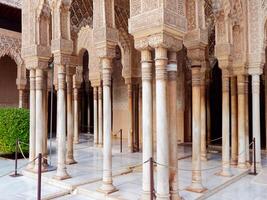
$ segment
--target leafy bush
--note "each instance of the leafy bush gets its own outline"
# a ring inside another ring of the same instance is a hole
[[[15,152],[16,150],[16,139],[18,139],[25,144],[21,144],[21,149],[22,147],[23,152],[27,153],[29,148],[27,144],[30,142],[29,141],[29,111],[25,109],[13,108],[0,108],[0,154],[10,154]]]

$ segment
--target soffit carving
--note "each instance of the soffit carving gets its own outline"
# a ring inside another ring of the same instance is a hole
[[[0,0],[0,3],[13,7],[17,8],[21,8],[22,4],[22,0]]]
[[[17,65],[20,66],[22,65],[23,61],[21,57],[21,41],[20,37],[12,37],[12,34],[8,34],[2,33],[1,29],[0,31],[0,57],[7,55],[14,59]]]
[[[78,33],[81,28],[87,25],[91,27],[92,29],[93,25],[93,1],[91,0],[73,0],[73,1],[70,8],[71,30],[77,33]]]

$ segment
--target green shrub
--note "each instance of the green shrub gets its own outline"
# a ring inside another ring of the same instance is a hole
[[[10,154],[15,152],[16,148],[16,139],[18,139],[22,142],[28,144],[29,142],[29,111],[25,109],[13,108],[0,108],[0,154]],[[28,145],[22,144],[21,145],[22,149],[24,153],[28,153]]]

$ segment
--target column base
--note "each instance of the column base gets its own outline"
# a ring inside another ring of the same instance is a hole
[[[150,192],[146,191],[143,191],[141,196],[140,200],[151,200],[150,194],[151,196]]]
[[[220,171],[222,172],[216,173],[216,175],[226,177],[232,177],[233,175],[230,171],[230,169],[228,170],[225,169],[225,170]]]
[[[246,163],[238,163],[237,167],[240,169],[247,169],[247,167]]]
[[[256,163],[256,169],[257,173],[261,171],[262,170],[262,166],[261,163]],[[253,163],[250,167],[251,171],[254,172],[254,165]]]
[[[202,193],[208,190],[206,189],[208,188],[203,187],[202,184],[198,183],[191,183],[193,184],[185,189],[188,191],[198,193]]]
[[[165,194],[167,195],[158,194],[157,192],[156,197],[156,199],[159,200],[170,200],[170,195]]]
[[[35,164],[33,163],[29,163],[26,167],[27,172],[28,171],[32,171],[35,167]]]
[[[237,160],[231,160],[231,166],[236,167],[238,163]]]
[[[114,193],[115,192],[119,190],[114,186],[113,187],[112,183],[107,183],[103,182],[101,187],[97,189],[97,191],[103,193],[107,195],[108,194]]]
[[[208,161],[207,155],[201,155],[201,161]]]
[[[183,200],[183,198],[179,196],[181,195],[178,194],[178,191],[170,191],[170,199],[173,200]]]
[[[98,144],[99,149],[100,148],[103,148],[103,144]]]
[[[77,164],[77,160],[76,162],[73,158],[71,159],[66,159],[66,164],[69,165]]]
[[[60,180],[65,180],[71,178],[71,176],[65,172],[66,173],[63,173],[59,175],[58,174],[53,177],[53,179]]]

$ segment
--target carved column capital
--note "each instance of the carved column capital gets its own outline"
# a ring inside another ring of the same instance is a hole
[[[101,59],[102,63],[102,68],[103,84],[105,86],[110,86],[111,84],[111,65],[112,61],[111,58],[103,58]]]
[[[35,79],[36,73],[34,69],[31,69],[30,72],[30,90],[35,90],[36,86],[35,85]]]
[[[201,82],[201,73],[200,75],[201,66],[199,65],[195,65],[197,66],[193,66],[191,67],[192,77],[192,87],[199,87]]]
[[[142,69],[142,80],[145,81],[151,81],[152,79],[152,61],[153,63],[152,58],[151,51],[147,49],[145,49],[141,51],[141,59],[142,67],[141,65]]]
[[[159,80],[166,80],[167,78],[167,68],[166,68],[168,61],[167,53],[167,49],[162,47],[159,47],[155,49],[155,58],[156,74],[156,79]]]

